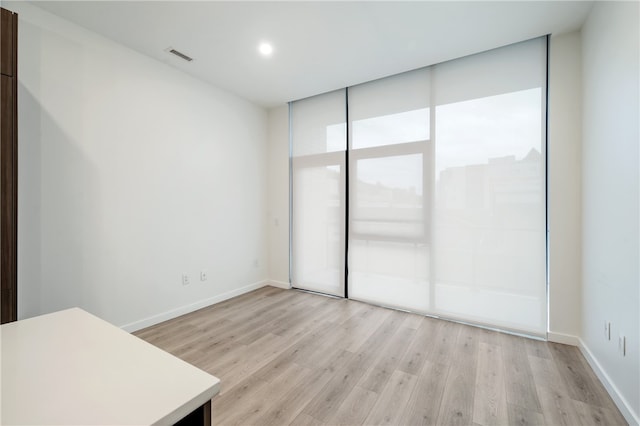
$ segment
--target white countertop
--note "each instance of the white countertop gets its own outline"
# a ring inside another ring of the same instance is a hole
[[[29,424],[34,425],[131,425],[172,424],[208,401],[219,391],[219,379],[78,308],[67,310],[2,325],[0,329],[1,363],[1,423],[5,425]]]

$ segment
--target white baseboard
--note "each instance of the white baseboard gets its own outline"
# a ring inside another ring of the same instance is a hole
[[[547,332],[547,340],[551,342],[558,343],[575,346],[579,346],[580,339],[577,336],[560,333],[552,332]]]
[[[598,361],[582,339],[578,339],[579,343],[578,347],[585,358],[599,379],[605,387],[607,391],[622,414],[630,425],[640,425],[640,416],[634,412],[630,405],[627,401],[620,393]]]
[[[547,341],[558,343],[577,346],[601,382],[628,423],[632,425],[640,426],[640,419],[636,412],[634,413],[627,401],[620,393],[600,364],[586,345],[583,340],[576,336],[552,332],[548,332],[547,337]]]
[[[147,318],[124,325],[119,327],[130,333],[177,317],[217,303],[263,287],[271,283],[268,281],[264,280],[252,284],[220,294],[210,298],[164,312]]]
[[[286,282],[279,281],[273,280],[268,280],[267,282],[267,286],[268,285],[279,288],[286,289],[290,289],[291,287],[290,283]]]

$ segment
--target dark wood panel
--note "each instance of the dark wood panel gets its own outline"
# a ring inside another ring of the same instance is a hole
[[[0,306],[1,310],[0,317],[1,323],[17,320],[17,150],[17,15],[2,8],[1,12],[0,43],[0,59],[2,72],[1,77],[0,98],[0,289]]]
[[[14,14],[6,9],[1,9],[1,16],[0,29],[1,33],[0,50],[1,59],[0,62],[0,72],[5,75],[13,76],[15,71],[14,66]]]
[[[17,314],[15,309],[17,305],[17,301],[16,294],[12,289],[2,289],[0,292],[1,307],[0,308],[0,323],[5,323],[15,321]]]
[[[0,234],[1,238],[0,251],[0,274],[1,288],[5,290],[12,289],[14,256],[14,232],[13,225],[15,221],[14,214],[14,192],[13,188],[14,180],[14,152],[13,129],[14,114],[13,107],[13,79],[2,74],[1,79],[0,140],[0,159],[1,163],[0,180]]]

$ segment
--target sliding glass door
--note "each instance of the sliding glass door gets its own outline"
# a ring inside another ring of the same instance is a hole
[[[346,116],[345,89],[298,101],[291,110],[292,168],[292,281],[294,287],[345,297],[345,261],[346,163]]]
[[[349,88],[350,143],[349,156],[349,296],[356,299],[419,312],[429,312],[429,265],[430,261],[429,224],[431,197],[431,153],[432,149],[430,129],[430,69],[422,69]]]
[[[293,220],[292,239],[292,285],[401,309],[542,336],[546,330],[546,52],[546,38],[539,38],[292,103],[292,144]]]

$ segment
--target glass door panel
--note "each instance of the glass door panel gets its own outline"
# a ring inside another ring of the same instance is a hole
[[[293,282],[296,287],[344,297],[344,184],[341,165],[317,166],[304,166],[297,163],[294,167],[294,176],[295,180],[294,193],[293,249],[296,254],[296,259],[293,270]]]

